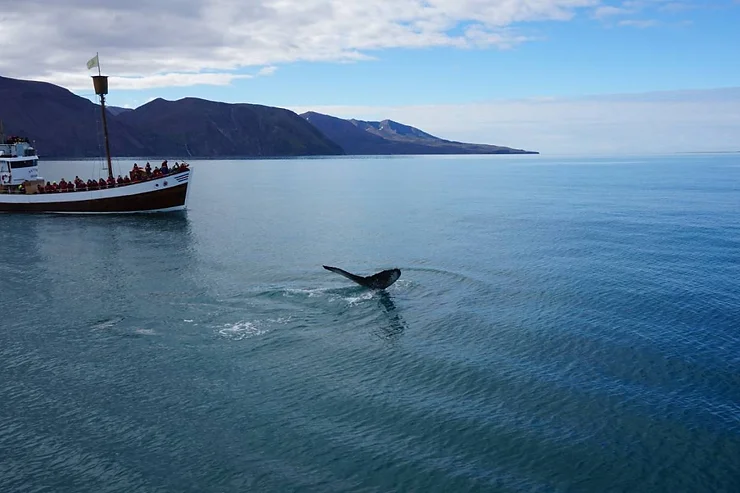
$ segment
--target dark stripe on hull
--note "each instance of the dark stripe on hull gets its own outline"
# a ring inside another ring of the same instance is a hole
[[[184,206],[185,202],[188,183],[167,188],[133,195],[66,202],[26,203],[0,203],[0,212],[19,212],[38,213],[53,212],[102,213],[150,211]]]

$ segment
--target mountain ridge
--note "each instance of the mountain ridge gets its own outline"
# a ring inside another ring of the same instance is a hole
[[[203,158],[298,157],[298,156],[486,153],[534,153],[528,151],[484,144],[469,144],[441,139],[414,127],[388,119],[374,122],[353,119],[347,120],[312,112],[299,115],[291,110],[253,103],[225,103],[194,97],[186,97],[174,101],[158,98],[134,109],[107,105],[106,118],[109,130],[111,154],[117,156],[147,156],[153,159],[164,157]],[[21,135],[29,138],[41,156],[59,159],[74,159],[100,157],[104,152],[100,105],[52,83],[0,77],[0,115],[6,135]]]
[[[159,98],[135,109],[108,107],[106,117],[109,133],[111,154],[116,156],[183,157],[263,157],[284,156],[343,155],[344,151],[310,124],[293,112],[284,109],[244,103],[233,105],[194,98],[169,101]],[[6,135],[20,135],[30,138],[41,157],[72,159],[98,157],[104,154],[101,106],[66,89],[50,83],[0,77],[0,118],[3,122]],[[161,110],[152,112],[152,106]]]
[[[409,154],[539,154],[539,152],[494,145],[466,143],[439,138],[417,128],[388,119],[377,121],[367,121],[355,119],[344,119],[316,112],[310,111],[300,115],[319,129],[332,140],[340,145],[350,155],[369,155],[378,154],[382,155]]]

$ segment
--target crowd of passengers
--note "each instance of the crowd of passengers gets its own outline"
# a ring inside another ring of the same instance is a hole
[[[120,175],[115,179],[110,176],[106,181],[102,178],[96,181],[89,178],[86,182],[77,176],[75,177],[74,181],[66,181],[63,177],[58,184],[55,182],[48,182],[43,186],[38,187],[38,193],[71,192],[78,191],[95,190],[118,187],[162,177],[169,174],[176,173],[187,170],[189,166],[185,163],[177,163],[170,169],[166,159],[160,166],[152,169],[149,162],[142,168],[135,162],[128,176],[124,177]]]

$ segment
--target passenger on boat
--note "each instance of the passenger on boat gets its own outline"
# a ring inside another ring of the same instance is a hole
[[[164,160],[161,165],[161,173],[165,175],[169,173],[168,161],[166,160]]]
[[[134,163],[134,166],[131,172],[129,173],[130,179],[132,182],[136,182],[144,180],[144,170],[140,167],[139,167],[137,163]]]
[[[109,188],[114,188],[116,183],[114,178],[111,176],[109,176],[106,181],[108,189]]]
[[[87,182],[87,186],[88,190],[97,190],[98,188],[98,183],[95,181],[91,179],[88,179]]]
[[[123,178],[123,184],[126,185],[130,184],[131,182],[130,178],[127,176]]]
[[[132,170],[129,172],[129,176],[132,181],[136,181],[140,168],[139,168],[137,163],[134,163]]]
[[[102,177],[98,180],[99,188],[102,189],[107,188],[106,183],[106,182]]]
[[[116,180],[116,183],[118,186],[123,185],[124,181],[121,175],[119,174]]]
[[[152,171],[151,166],[149,162],[147,162],[145,166],[145,172],[147,177],[151,177]]]

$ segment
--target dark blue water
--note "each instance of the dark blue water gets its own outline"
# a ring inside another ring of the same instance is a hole
[[[0,490],[11,492],[319,492],[476,491],[507,492],[740,492],[740,155],[694,156],[606,159],[556,159],[543,156],[296,160],[196,162],[189,212],[180,216],[100,217],[0,215]],[[385,294],[370,292],[323,268],[324,263],[362,274],[398,266],[404,274]],[[42,174],[48,179],[92,174],[92,163],[46,163]]]

